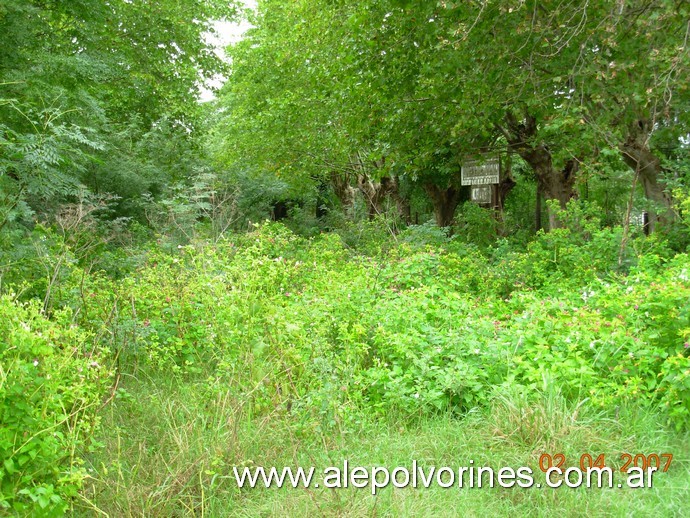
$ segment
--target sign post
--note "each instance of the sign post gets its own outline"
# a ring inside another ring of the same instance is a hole
[[[472,185],[491,185],[499,183],[500,171],[500,161],[498,157],[490,157],[485,159],[474,159],[463,162],[461,172],[463,186]]]
[[[493,193],[493,185],[472,185],[471,196],[471,200],[476,203],[480,205],[487,205],[492,203]]]
[[[500,181],[500,160],[498,156],[494,156],[481,159],[473,159],[463,162],[461,169],[461,186],[471,186],[472,190],[471,199],[478,204],[483,206],[496,207],[498,195],[497,186]]]

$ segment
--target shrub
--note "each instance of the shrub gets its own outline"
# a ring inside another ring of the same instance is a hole
[[[0,298],[0,442],[0,507],[17,513],[44,516],[65,512],[86,476],[77,451],[86,447],[99,422],[97,412],[107,392],[110,376],[101,350],[92,344],[87,334],[72,325],[70,311],[57,311],[52,321],[41,316],[37,304],[19,304],[7,295]]]

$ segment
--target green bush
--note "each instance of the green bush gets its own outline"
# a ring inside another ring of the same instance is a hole
[[[577,219],[564,228],[539,236],[522,250],[505,241],[484,248],[421,229],[410,229],[397,236],[368,233],[364,226],[355,250],[336,232],[303,238],[277,222],[255,226],[250,232],[210,241],[196,240],[172,250],[152,245],[132,269],[114,278],[103,272],[79,273],[76,262],[54,283],[54,305],[73,308],[54,311],[48,319],[41,314],[42,298],[23,305],[6,296],[0,300],[0,406],[3,426],[0,436],[2,506],[22,514],[58,514],[68,509],[86,475],[80,461],[92,445],[89,439],[98,425],[97,409],[107,400],[110,375],[105,365],[116,359],[124,375],[173,377],[207,392],[222,386],[252,420],[286,412],[294,417],[295,433],[309,436],[316,430],[355,430],[365,415],[415,419],[443,412],[457,416],[492,405],[494,390],[556,390],[569,405],[588,400],[603,411],[630,406],[647,407],[681,430],[690,426],[690,257],[671,253],[663,240],[631,238],[627,267],[618,269],[620,229],[575,228]],[[60,251],[67,258],[71,250],[65,244]],[[127,397],[120,389],[112,396]]]
[[[618,273],[619,231],[590,229],[586,238],[566,227],[538,237],[525,251],[498,249],[482,253],[477,247],[454,240],[439,244],[369,237],[368,255],[353,253],[337,234],[323,234],[309,239],[298,236],[280,224],[268,224],[210,247],[202,242],[178,249],[173,255],[152,250],[145,266],[131,276],[115,283],[90,276],[84,284],[91,307],[118,307],[109,335],[117,336],[126,363],[193,376],[218,376],[236,364],[253,365],[236,390],[252,394],[254,412],[267,412],[279,405],[291,405],[332,424],[347,419],[355,407],[412,416],[439,411],[460,413],[488,404],[487,393],[505,382],[540,388],[546,378],[573,402],[586,397],[604,408],[631,402],[660,406],[672,421],[683,427],[688,419],[687,367],[688,313],[686,307],[688,258],[681,254],[671,260],[645,251],[628,273]],[[93,309],[82,305],[82,317],[94,316]],[[102,317],[95,317],[90,324],[96,330]]]
[[[70,311],[57,311],[50,321],[41,315],[37,304],[19,304],[7,295],[0,298],[0,467],[0,508],[22,514],[45,516],[64,512],[81,487],[86,475],[78,452],[89,446],[91,437],[99,423],[97,412],[107,393],[110,377],[103,351],[94,345],[88,335],[72,324]]]

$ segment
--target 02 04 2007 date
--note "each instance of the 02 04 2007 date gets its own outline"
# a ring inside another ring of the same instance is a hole
[[[630,468],[635,467],[645,470],[654,468],[658,471],[667,472],[673,459],[673,454],[667,453],[638,454],[622,453],[617,460],[617,465],[614,469],[618,469],[622,472],[626,473]],[[569,465],[566,461],[566,456],[560,452],[553,455],[546,453],[541,453],[539,460],[539,467],[541,471],[545,472],[552,468],[567,468]],[[597,468],[601,469],[612,466],[607,466],[605,453],[594,456],[588,453],[585,453],[579,456],[579,467],[583,472],[591,468]]]

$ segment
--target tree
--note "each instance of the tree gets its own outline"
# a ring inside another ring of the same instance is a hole
[[[150,155],[139,154],[132,143],[143,139],[166,119],[181,139],[192,142],[201,117],[198,85],[224,69],[224,65],[204,40],[203,34],[212,29],[210,21],[234,15],[233,5],[220,0],[146,1],[60,0],[1,0],[0,5],[0,27],[6,40],[0,51],[0,175],[4,176],[3,189],[26,201],[37,210],[52,212],[51,204],[75,196],[84,183],[93,188],[107,184],[117,192],[139,195],[150,188],[151,182],[138,182],[141,171],[153,166]],[[132,183],[141,183],[142,189],[132,191]]]
[[[440,225],[450,223],[459,195],[455,190],[461,161],[480,153],[510,151],[531,167],[540,195],[562,207],[577,196],[579,172],[593,164],[604,150],[624,151],[620,162],[635,163],[647,195],[668,207],[669,200],[658,177],[663,168],[663,158],[653,152],[649,134],[663,128],[677,136],[687,132],[687,6],[664,0],[630,4],[616,0],[568,4],[555,0],[499,0],[468,2],[373,0],[358,3],[261,1],[255,31],[234,50],[233,72],[220,105],[228,128],[225,150],[231,149],[235,161],[245,157],[261,171],[279,171],[287,175],[308,170],[313,174],[353,173],[353,156],[363,156],[368,164],[385,158],[385,168],[372,170],[369,181],[394,175],[425,186]],[[555,212],[549,213],[550,228],[560,225]]]

